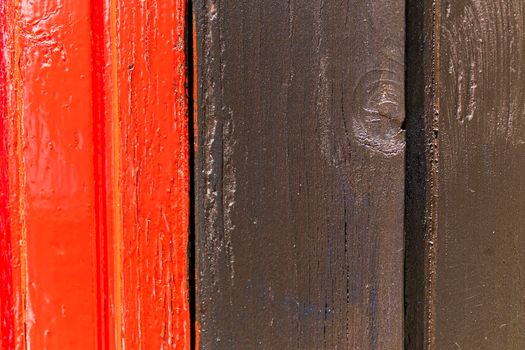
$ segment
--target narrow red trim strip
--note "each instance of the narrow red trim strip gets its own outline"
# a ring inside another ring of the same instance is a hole
[[[7,14],[5,2],[0,2],[0,111],[1,115],[0,120],[0,287],[0,347],[4,350],[14,350],[14,318],[12,266],[12,252],[9,207],[9,193],[8,140],[7,124],[8,124],[7,77],[6,56],[6,16]]]
[[[94,176],[95,214],[96,225],[97,297],[98,316],[97,317],[98,349],[104,350],[110,348],[109,339],[109,304],[108,259],[108,229],[106,180],[107,176],[106,165],[106,151],[105,120],[106,112],[104,70],[105,65],[104,52],[104,7],[103,0],[92,0],[91,4],[92,46],[92,80],[93,142],[94,148],[93,152]]]

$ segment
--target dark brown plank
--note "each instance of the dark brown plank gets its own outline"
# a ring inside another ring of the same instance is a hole
[[[200,349],[334,349],[402,349],[403,291],[404,133],[404,0],[351,1],[297,0],[258,0],[236,1],[196,0],[193,6],[196,19],[196,97],[196,187],[197,315]]]
[[[436,84],[434,64],[434,48],[436,33],[434,0],[407,0],[406,25],[407,38],[406,45],[406,160],[405,217],[405,349],[414,350],[426,349],[431,345],[434,338],[434,318],[433,307],[435,268],[435,226],[437,190],[435,176],[438,170],[437,149],[438,122],[434,97]]]
[[[435,2],[426,20],[432,22],[433,40],[424,43],[426,52],[431,52],[432,60],[426,63],[427,74],[431,75],[433,98],[426,101],[433,108],[427,108],[426,118],[435,120],[433,135],[437,153],[428,157],[436,159],[428,174],[429,181],[435,184],[427,198],[427,220],[431,222],[427,236],[433,236],[433,255],[429,255],[426,292],[429,296],[425,300],[429,318],[425,329],[429,349],[525,349],[525,278],[525,178],[523,174],[525,167],[525,84],[525,4],[520,0],[443,0]]]

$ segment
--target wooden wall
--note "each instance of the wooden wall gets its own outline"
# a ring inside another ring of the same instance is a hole
[[[0,346],[1,350],[46,349],[429,349],[524,349],[525,320],[525,220],[525,118],[525,4],[520,0],[251,0],[235,1],[213,0],[0,0]]]

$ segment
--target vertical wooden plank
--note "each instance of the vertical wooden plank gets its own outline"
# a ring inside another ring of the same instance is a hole
[[[98,310],[97,249],[94,209],[96,180],[93,165],[93,133],[91,67],[91,27],[89,2],[59,2],[55,1],[37,2],[21,0],[15,3],[14,44],[14,81],[13,92],[17,95],[14,108],[16,150],[12,155],[17,157],[16,168],[10,169],[17,177],[17,187],[11,187],[8,191],[18,191],[15,213],[19,216],[18,235],[20,242],[12,248],[20,250],[21,291],[18,312],[24,323],[23,349],[67,348],[88,349],[96,347],[100,320]]]
[[[141,3],[137,12],[135,1],[96,0],[74,1],[31,1],[19,0],[0,3],[0,26],[2,55],[0,59],[0,108],[2,115],[0,127],[0,295],[1,318],[0,337],[1,349],[60,349],[189,348],[190,339],[188,301],[187,257],[189,209],[188,146],[185,37],[185,0]]]
[[[18,270],[13,265],[14,259],[12,245],[16,240],[11,232],[11,214],[9,208],[12,197],[10,193],[9,178],[9,142],[10,142],[8,113],[10,105],[8,90],[9,90],[8,78],[12,73],[8,63],[14,45],[10,33],[12,26],[11,19],[12,9],[3,1],[0,5],[0,83],[0,114],[1,118],[0,131],[0,284],[3,288],[0,288],[0,348],[10,350],[15,349],[15,335],[18,330],[19,323],[15,323],[15,295],[19,292],[16,286],[20,285],[13,280],[18,276]]]
[[[404,1],[281,1],[267,0],[235,2],[197,0],[194,5],[196,20],[197,86],[196,228],[199,349],[229,349],[272,348],[295,349],[315,348],[402,349],[403,275],[404,131]]]
[[[186,0],[170,0],[143,2],[129,0],[116,2],[117,28],[117,72],[118,134],[118,158],[115,165],[120,167],[118,176],[121,207],[120,211],[122,262],[122,347],[133,349],[190,349],[190,329],[188,299],[188,262],[187,258],[189,219],[188,118],[186,78],[185,30]]]
[[[524,180],[523,176],[525,143],[524,87],[523,83],[525,58],[525,4],[521,1],[444,1],[440,9],[441,16],[440,84],[443,88],[439,94],[440,108],[439,126],[440,158],[438,216],[438,247],[436,277],[436,349],[458,344],[462,348],[495,349],[521,349],[525,347],[523,332],[525,325],[525,300],[523,292],[525,281],[522,277],[525,267],[525,242],[523,213],[525,208]]]
[[[435,255],[430,263],[433,267],[426,276],[433,275],[427,291],[433,296],[426,301],[430,316],[427,349],[521,349],[525,347],[524,328],[525,301],[523,291],[525,284],[523,277],[525,242],[523,214],[524,208],[524,165],[525,124],[523,98],[525,89],[523,85],[525,38],[525,9],[522,1],[479,0],[463,1],[439,0],[428,13],[432,21],[433,40],[424,43],[424,49],[432,54],[432,64],[426,64],[426,69],[432,76],[432,98],[426,102],[432,106],[425,118],[435,120],[433,138],[439,152],[434,162],[435,170],[428,175],[435,185],[431,195],[435,197],[433,210],[428,218],[431,222]]]
[[[434,14],[437,2],[430,0],[407,0],[406,23],[407,38],[406,47],[406,160],[405,223],[405,345],[406,349],[426,349],[432,344],[434,337],[434,315],[435,255],[436,227],[435,222],[437,193],[436,181],[438,148],[436,138],[438,134],[436,102],[434,98],[436,88],[434,51],[438,45],[436,38],[437,23],[435,21]]]

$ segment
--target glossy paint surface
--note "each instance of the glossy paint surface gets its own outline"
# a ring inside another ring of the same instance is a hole
[[[115,163],[115,169],[119,169],[118,182],[113,190],[120,192],[120,229],[122,256],[121,272],[122,276],[122,338],[125,349],[145,349],[188,348],[190,331],[187,284],[187,232],[189,224],[187,107],[184,26],[185,2],[180,0],[163,0],[146,2],[122,1],[117,4],[117,70],[118,92],[115,96],[119,118],[118,135],[112,135],[118,140]]]
[[[13,348],[14,340],[14,330],[13,279],[12,255],[9,204],[9,179],[8,170],[9,166],[8,145],[8,136],[7,127],[9,123],[6,117],[8,112],[7,83],[0,83],[0,114],[2,117],[0,127],[0,287],[0,329],[0,348]],[[0,6],[0,53],[0,82],[6,82],[8,74],[7,67],[7,47],[6,43],[8,35],[7,30],[7,17],[8,9],[5,3],[1,1]]]
[[[187,242],[189,203],[187,104],[184,35],[185,2],[180,0],[153,2],[87,0],[41,1],[20,0],[0,3],[1,56],[0,61],[0,108],[2,116],[0,127],[0,298],[1,316],[0,339],[1,349],[161,349],[189,347],[189,322],[187,276]]]

